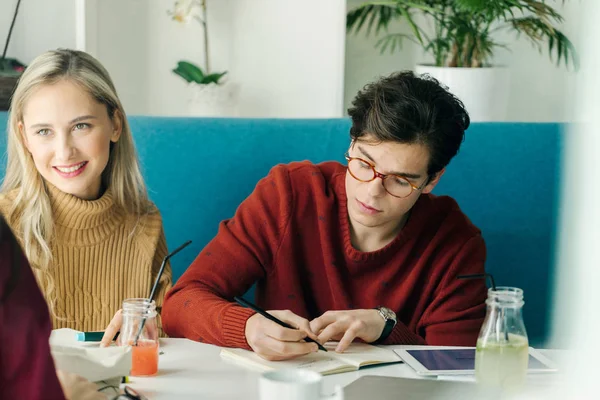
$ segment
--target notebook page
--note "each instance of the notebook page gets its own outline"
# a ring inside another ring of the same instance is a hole
[[[358,342],[354,342],[342,353],[337,354],[336,357],[348,364],[354,365],[357,369],[362,366],[384,363],[402,362],[401,358],[395,354],[393,350],[377,347],[369,344]],[[329,342],[325,344],[325,346],[329,352],[334,352],[337,345],[337,342]]]
[[[323,352],[313,353],[290,360],[280,361],[269,361],[260,357],[255,353],[247,350],[234,348],[223,348],[220,355],[224,358],[262,372],[272,370],[287,368],[291,368],[304,369],[320,373],[324,375],[340,372],[355,370],[358,368],[349,364],[339,359],[337,354],[331,352],[327,353]]]

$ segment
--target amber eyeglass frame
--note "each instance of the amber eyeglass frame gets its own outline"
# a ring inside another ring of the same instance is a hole
[[[347,151],[345,157],[348,163],[348,171],[353,178],[361,182],[370,182],[378,178],[382,178],[382,185],[388,194],[394,197],[399,198],[406,198],[410,196],[415,190],[421,190],[427,185],[427,179],[421,186],[417,186],[412,183],[405,177],[399,175],[393,174],[383,174],[377,171],[372,163],[359,157],[351,157]],[[392,193],[388,190],[385,184],[385,179],[388,177],[392,177],[404,180],[406,182],[410,185],[411,191],[405,196],[399,196]],[[370,166],[373,172],[373,178],[368,180],[360,179],[353,174],[349,167],[349,163],[353,160],[358,160]]]

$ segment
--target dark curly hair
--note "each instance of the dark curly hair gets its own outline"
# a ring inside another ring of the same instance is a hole
[[[429,149],[430,155],[428,173],[430,180],[448,164],[457,153],[464,138],[464,131],[470,126],[470,118],[462,102],[435,79],[427,75],[417,76],[411,71],[401,71],[380,79],[367,85],[356,95],[348,112],[353,124],[350,131],[351,140],[355,140],[369,133],[378,140],[405,143],[416,143],[424,145]]]

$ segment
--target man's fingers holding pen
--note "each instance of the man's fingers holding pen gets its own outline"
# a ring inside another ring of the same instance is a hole
[[[270,314],[287,323],[292,326],[300,328],[301,329],[291,329],[283,327],[276,323],[267,319],[259,314],[255,314],[247,320],[245,331],[247,341],[250,347],[260,356],[268,360],[282,360],[292,358],[317,351],[317,344],[304,342],[302,340],[306,338],[309,333],[311,337],[317,337],[311,332],[304,331],[309,325],[308,321],[288,311],[269,311]]]
[[[256,343],[254,350],[260,357],[270,361],[278,361],[290,359],[314,352],[318,351],[316,344],[303,342],[283,342],[268,336],[262,336]]]
[[[317,334],[311,330],[310,321],[304,318],[299,316],[288,310],[282,311],[268,311],[273,315],[279,319],[285,322],[299,330],[305,333],[305,337],[308,336],[315,340],[318,338]]]

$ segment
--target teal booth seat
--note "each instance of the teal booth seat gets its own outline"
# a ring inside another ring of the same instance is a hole
[[[193,240],[193,244],[172,260],[174,276],[178,278],[199,252],[216,233],[219,222],[232,216],[240,202],[250,194],[258,180],[276,164],[308,159],[314,162],[337,160],[341,162],[349,143],[349,121],[345,119],[313,120],[241,119],[199,119],[148,117],[131,117],[130,121],[150,195],[162,212],[169,249],[173,249],[186,240]],[[564,126],[556,124],[501,123],[475,123],[468,129],[465,141],[434,193],[450,195],[456,199],[463,210],[482,231],[488,247],[487,270],[494,275],[497,285],[522,287],[525,294],[525,320],[531,343],[541,346],[548,337],[550,312],[553,289],[553,277],[560,166]],[[7,113],[0,113],[0,124],[6,126]],[[5,153],[5,135],[0,144],[0,152]],[[0,171],[3,177],[5,165],[3,161]]]

